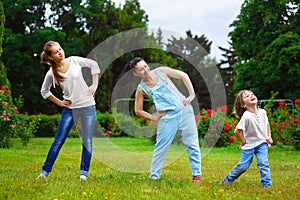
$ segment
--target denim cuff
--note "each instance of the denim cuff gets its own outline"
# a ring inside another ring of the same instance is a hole
[[[88,172],[84,170],[80,170],[80,175],[88,176]]]

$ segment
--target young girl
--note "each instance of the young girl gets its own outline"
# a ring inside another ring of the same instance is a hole
[[[58,43],[54,41],[49,41],[45,43],[43,52],[41,54],[41,58],[42,62],[49,64],[50,68],[45,77],[41,90],[43,98],[47,99],[59,106],[63,108],[62,114],[55,137],[38,178],[46,178],[52,170],[53,165],[58,155],[60,150],[66,139],[75,121],[77,123],[80,118],[82,127],[81,133],[82,143],[82,153],[80,169],[80,180],[87,180],[88,173],[90,166],[92,151],[92,139],[96,117],[96,112],[94,96],[96,90],[98,86],[98,74],[100,73],[100,69],[97,63],[93,60],[77,56],[73,56],[66,58],[65,57],[64,51]],[[92,85],[88,86],[83,77],[81,69],[85,67],[91,68],[92,78]],[[56,84],[63,90],[63,100],[60,100],[51,93],[50,88]]]
[[[152,159],[150,174],[150,179],[157,179],[161,177],[163,164],[167,151],[175,136],[177,131],[180,131],[182,136],[183,142],[188,150],[190,165],[193,177],[193,181],[201,181],[201,160],[197,129],[194,116],[193,109],[190,104],[195,96],[194,90],[191,82],[187,74],[181,71],[172,69],[168,67],[159,67],[154,70],[150,70],[146,62],[141,58],[137,57],[126,64],[123,71],[119,77],[120,77],[132,69],[134,75],[139,77],[142,79],[136,91],[135,100],[135,112],[138,116],[158,122],[157,135],[156,142]],[[153,115],[143,110],[143,101],[146,96],[152,97],[157,111],[157,115]],[[183,81],[188,90],[189,94],[187,98],[182,95],[171,81],[169,77],[180,79]]]
[[[273,141],[271,137],[271,133],[267,115],[265,110],[258,108],[257,103],[257,98],[251,91],[247,90],[243,90],[238,93],[235,101],[234,110],[236,115],[240,120],[236,127],[234,132],[235,134],[241,142],[241,146],[242,152],[239,163],[235,166],[232,170],[224,179],[221,183],[224,184],[228,184],[234,181],[248,169],[253,159],[253,155],[256,155],[257,159],[257,166],[260,170],[261,183],[263,188],[271,187],[272,183],[270,176],[270,167],[268,161],[268,145],[272,145]]]

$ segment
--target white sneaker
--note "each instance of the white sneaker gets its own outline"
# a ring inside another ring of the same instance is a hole
[[[80,180],[87,181],[87,176],[83,175],[80,175]]]
[[[35,179],[46,179],[47,178],[45,174],[41,174]]]

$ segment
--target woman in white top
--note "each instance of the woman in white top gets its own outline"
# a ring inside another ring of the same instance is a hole
[[[52,170],[53,165],[58,155],[60,150],[66,139],[71,129],[74,124],[81,124],[81,131],[79,126],[76,127],[80,134],[82,139],[82,155],[80,169],[80,180],[87,180],[88,173],[90,166],[92,151],[92,139],[96,117],[96,112],[94,96],[96,90],[98,86],[98,74],[100,73],[100,69],[96,61],[78,56],[73,56],[66,58],[63,50],[59,43],[53,41],[49,41],[45,43],[43,52],[41,54],[41,61],[48,64],[51,66],[45,77],[41,90],[42,97],[49,100],[59,106],[63,107],[62,115],[58,127],[55,138],[52,144],[38,178],[46,178]],[[82,72],[82,67],[87,67],[91,69],[92,79],[92,85],[88,86],[83,77]],[[63,93],[63,100],[61,100],[52,94],[50,90],[51,86],[55,87],[55,84],[61,88]]]

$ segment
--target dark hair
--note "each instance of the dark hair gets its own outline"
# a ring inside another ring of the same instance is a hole
[[[136,66],[137,63],[145,59],[142,58],[140,57],[136,57],[131,60],[127,62],[122,71],[116,80],[116,82],[125,74]]]

